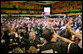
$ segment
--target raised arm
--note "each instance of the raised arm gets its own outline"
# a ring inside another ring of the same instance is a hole
[[[65,42],[71,43],[75,43],[74,42],[70,40],[60,36],[54,32],[54,29],[53,31],[55,36],[56,36]]]
[[[71,28],[70,25],[70,24],[69,22],[66,26],[66,29],[74,35],[75,35],[79,38],[82,38],[82,34],[74,32]]]
[[[2,34],[1,39],[3,39],[4,33],[1,31]]]
[[[58,35],[56,36],[65,42],[71,43],[75,43],[74,42],[70,40],[65,38]]]

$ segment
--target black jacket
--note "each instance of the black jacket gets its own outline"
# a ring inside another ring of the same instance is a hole
[[[44,45],[44,46],[40,48],[40,52],[38,53],[42,53],[43,51],[52,50],[54,54],[55,53],[68,53],[68,49],[69,43],[63,42],[48,42],[48,43]],[[70,48],[69,46],[69,53],[81,53],[82,52],[78,45],[76,43],[72,43],[70,46],[72,47]]]

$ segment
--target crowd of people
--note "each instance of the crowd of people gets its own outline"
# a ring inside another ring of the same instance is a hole
[[[1,27],[1,48],[3,53],[78,53],[76,52],[81,53],[82,51],[82,18],[77,17],[63,18],[48,18],[44,19],[46,18],[37,19],[31,18],[33,19],[19,18],[14,18],[8,19],[10,18],[3,18],[2,16]]]

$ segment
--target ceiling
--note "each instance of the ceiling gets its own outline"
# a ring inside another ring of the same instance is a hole
[[[55,4],[56,2],[60,2],[58,1],[31,1],[33,2],[29,2],[27,3],[34,4],[39,4],[44,5]]]
[[[61,2],[59,1],[9,1],[12,2],[18,2],[23,3],[34,4],[44,5],[55,4],[57,2]]]

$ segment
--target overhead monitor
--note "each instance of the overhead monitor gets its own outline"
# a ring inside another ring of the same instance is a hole
[[[50,7],[44,7],[44,12],[46,16],[49,16],[50,14]]]

